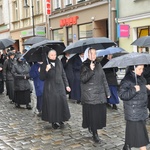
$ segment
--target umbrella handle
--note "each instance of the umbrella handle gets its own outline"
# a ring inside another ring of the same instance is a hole
[[[134,68],[135,80],[137,86],[137,76],[135,72],[135,66],[134,64]]]

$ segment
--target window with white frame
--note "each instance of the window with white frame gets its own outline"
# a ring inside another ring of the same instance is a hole
[[[19,20],[19,12],[18,14],[19,8],[19,7],[18,3],[19,5],[18,0],[17,0],[13,2],[13,11],[14,9],[13,17],[15,21]]]
[[[61,8],[61,1],[59,0],[55,0],[54,3],[54,9]]]
[[[76,3],[87,1],[85,0],[75,0],[78,2]]]
[[[2,9],[2,5],[0,3],[0,24],[4,23],[3,22],[3,16]]]
[[[41,0],[36,0],[36,14],[40,14],[41,12]]]
[[[72,0],[65,0],[65,5],[69,5],[72,4]]]

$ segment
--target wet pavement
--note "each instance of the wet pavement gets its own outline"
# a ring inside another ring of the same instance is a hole
[[[37,117],[35,106],[36,104],[35,96],[32,92],[32,102],[33,110],[27,110],[23,105],[21,109],[15,108],[14,104],[11,104],[9,99],[5,94],[0,95],[0,150],[122,150],[124,142],[124,137],[125,123],[123,113],[122,101],[118,106],[119,110],[114,110],[110,108],[107,111],[107,127],[101,130],[98,130],[98,133],[102,142],[99,144],[95,144],[92,140],[92,136],[87,130],[82,128],[81,123],[82,125],[82,106],[73,102],[70,100],[68,100],[69,106],[71,113],[71,119],[67,122],[65,122],[65,128],[56,130],[52,129],[51,124],[48,123],[41,120],[40,117]],[[147,125],[148,131],[150,132],[150,122],[148,119]],[[150,145],[148,145],[146,149],[150,150]],[[132,150],[138,150],[133,148],[132,148]]]

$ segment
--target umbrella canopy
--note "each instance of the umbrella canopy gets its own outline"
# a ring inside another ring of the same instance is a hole
[[[28,39],[22,44],[25,45],[32,45],[40,42],[45,40],[49,40],[45,37],[32,37]]]
[[[144,47],[150,47],[150,36],[143,36],[145,37],[141,37],[137,39],[132,43],[130,44],[133,45]]]
[[[124,51],[125,51],[125,50],[119,47],[108,47],[110,48],[106,48],[105,50],[97,50],[97,57],[106,55],[118,53]]]
[[[90,38],[82,40],[78,40],[77,42],[71,44],[65,48],[64,52],[71,53],[83,53],[87,47],[92,47],[96,49],[96,50],[100,49],[104,49],[112,46],[116,46],[116,43],[109,39],[110,38],[102,37],[97,37],[93,38]]]
[[[112,67],[126,68],[127,66],[142,65],[146,64],[150,64],[150,54],[142,53],[128,53],[130,54],[126,54],[115,58],[113,58],[107,63],[102,67],[105,68],[114,68]]]
[[[0,39],[0,49],[4,49],[14,44],[15,42],[16,41],[9,38],[4,38],[6,39]]]
[[[36,44],[33,44],[30,49],[31,50],[29,50],[22,56],[29,62],[41,62],[43,61],[43,57],[44,59],[47,55],[47,52],[51,49],[52,49],[56,50],[57,54],[58,55],[62,54],[62,53],[65,48],[65,47],[64,43],[60,41],[49,40],[45,40]]]

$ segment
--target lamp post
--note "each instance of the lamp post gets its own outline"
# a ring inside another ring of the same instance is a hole
[[[112,34],[111,27],[111,18],[112,20],[111,13],[111,0],[108,0],[108,33],[109,35],[108,36],[110,40],[112,37],[111,32]]]
[[[34,11],[33,0],[31,0],[32,4],[31,9],[32,7],[32,26],[33,32],[33,36],[35,36],[35,31],[34,26],[35,28],[34,21]],[[28,8],[31,7],[27,4],[27,0],[25,0],[25,4],[24,8]]]

